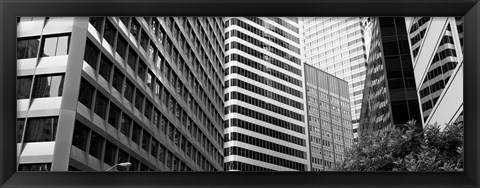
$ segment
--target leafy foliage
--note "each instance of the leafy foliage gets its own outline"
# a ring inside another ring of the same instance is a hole
[[[433,125],[428,125],[423,128],[417,128],[414,121],[410,121],[405,125],[406,129],[391,128],[371,134],[362,136],[359,141],[351,150],[347,152],[345,159],[340,165],[336,166],[336,171],[463,171],[463,123],[457,124],[448,124],[442,131],[437,124]]]

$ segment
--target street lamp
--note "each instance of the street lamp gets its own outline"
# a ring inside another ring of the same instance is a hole
[[[118,166],[120,166],[128,168],[130,165],[131,167],[131,163],[129,162],[122,162],[124,163],[119,163],[113,166],[106,170],[106,171],[110,171]]]

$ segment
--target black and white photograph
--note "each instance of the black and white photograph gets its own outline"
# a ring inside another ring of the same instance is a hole
[[[464,132],[463,17],[17,17],[16,76],[16,110],[17,171],[88,171],[92,172],[145,171],[346,171],[365,172],[380,171],[409,172],[464,171]]]

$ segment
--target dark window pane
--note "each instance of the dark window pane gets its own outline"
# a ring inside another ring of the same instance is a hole
[[[135,106],[141,113],[143,109],[142,110],[143,106],[143,102],[144,96],[137,90],[135,101]]]
[[[103,144],[104,140],[105,139],[98,134],[94,132],[92,132],[90,142],[90,147],[89,154],[94,157],[98,159],[101,159],[102,149]]]
[[[124,97],[130,102],[132,102],[133,97],[133,93],[134,91],[133,92],[134,87],[132,83],[131,82],[127,80],[125,86],[125,90]]]
[[[129,167],[129,171],[138,171],[139,169],[139,167],[140,165],[138,160],[132,157],[130,158],[131,166]]]
[[[134,71],[136,67],[137,56],[138,58],[138,56],[134,50],[130,48],[128,60],[128,62],[127,62],[131,69],[132,68]]]
[[[96,69],[97,61],[99,54],[99,50],[93,43],[88,40],[86,44],[86,48],[84,53],[84,60],[94,69]]]
[[[125,114],[122,115],[121,123],[120,132],[126,136],[129,137],[130,135],[130,126],[132,121],[131,118],[130,118]]]
[[[95,103],[95,107],[94,112],[102,118],[104,119],[106,114],[107,105],[108,103],[108,99],[103,95],[99,92],[97,92],[96,100]]]
[[[79,102],[80,102],[86,106],[86,107],[91,108],[92,100],[94,91],[94,87],[85,80],[83,79],[81,80],[80,89],[79,98]]]
[[[107,164],[111,166],[115,165],[115,159],[117,147],[113,144],[107,140],[105,148],[104,161]]]
[[[128,27],[129,21],[131,17],[120,17],[120,19],[127,28],[128,30]]]
[[[33,95],[33,98],[52,97],[57,97],[62,96],[63,90],[64,75],[49,75],[45,76],[37,76],[35,80]]]
[[[72,145],[84,151],[86,150],[87,145],[87,141],[89,130],[87,127],[78,121],[75,122],[72,144]]]
[[[16,140],[17,138],[17,143],[21,143],[22,139],[23,133],[24,128],[25,120],[24,118],[19,118],[21,119],[17,119],[16,133],[17,137]]]
[[[158,145],[158,141],[152,138],[151,146],[150,150],[150,154],[155,157],[157,156],[157,154],[158,148],[157,150]]]
[[[30,95],[31,86],[32,82],[32,76],[27,76],[29,77],[18,77],[17,80],[17,99],[28,99]]]
[[[145,50],[147,50],[148,40],[148,34],[147,36],[146,32],[142,31],[141,39],[140,42],[140,46]]]
[[[102,26],[104,17],[90,17],[89,19],[90,25],[91,23],[93,27],[100,33],[101,31]]]
[[[149,133],[144,130],[143,132],[142,141],[141,147],[148,152],[149,152],[150,141],[150,137],[151,137]]]
[[[131,138],[133,142],[136,142],[134,143],[138,144],[140,143],[140,139],[141,129],[140,125],[138,125],[135,121],[134,124],[132,134],[132,138]]]
[[[51,163],[40,163],[36,164],[19,164],[19,171],[50,171],[51,167]]]
[[[127,44],[127,43],[119,33],[117,40],[116,52],[117,52],[124,60],[126,56]]]
[[[115,68],[114,71],[114,73],[112,83],[113,88],[114,88],[121,93],[122,91],[123,80],[124,76],[119,69]]]
[[[25,135],[24,142],[38,142],[51,141],[55,141],[55,135],[58,121],[58,117],[43,117],[41,118],[29,118],[27,123]]]
[[[141,78],[139,79],[145,80],[146,70],[147,69],[145,63],[144,65],[143,61],[140,60],[138,64],[137,75]]]
[[[111,125],[116,128],[118,127],[118,123],[120,119],[120,110],[117,106],[112,103],[111,102],[110,106],[108,122]]]
[[[132,18],[130,29],[130,33],[134,36],[135,39],[138,39],[139,32],[140,30],[140,26],[136,19],[134,19]]]
[[[152,112],[153,104],[149,102],[146,102],[145,107],[144,113],[145,117],[150,120]]]
[[[108,83],[110,80],[110,76],[112,65],[112,64],[108,58],[106,56],[102,55],[101,62],[100,61],[99,75],[103,77]]]
[[[37,36],[36,38],[28,38],[18,39],[17,42],[17,59],[34,58],[38,57],[37,56],[38,50],[40,44],[40,40]]]
[[[106,20],[105,28],[104,33],[104,37],[107,42],[112,46],[114,45],[114,43],[116,31],[115,27],[109,22],[111,21]]]
[[[120,163],[127,162],[129,161],[129,155],[121,149],[119,149],[118,156],[118,162],[116,163]],[[127,171],[128,168],[127,167],[117,166],[118,171]]]

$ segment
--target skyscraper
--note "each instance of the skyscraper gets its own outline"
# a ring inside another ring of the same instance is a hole
[[[302,65],[300,59],[300,44],[298,22],[297,18],[284,18],[270,17],[266,18],[252,17],[244,18],[225,18],[226,34],[225,45],[226,49],[225,84],[225,119],[226,123],[225,136],[225,170],[256,171],[266,171],[277,170],[281,171],[294,170],[309,170],[307,134],[305,119],[305,97],[302,73]]]
[[[416,119],[416,126],[422,126],[420,110],[414,76],[414,69],[412,64],[404,18],[394,17],[380,17],[371,19],[371,37],[367,71],[361,111],[359,131],[360,135],[377,131],[394,126],[398,127],[403,125],[412,119]]]
[[[42,18],[23,17],[17,20],[17,93],[17,134],[19,171],[41,170],[62,171],[103,171],[125,161],[132,164],[127,168],[119,165],[118,170],[141,171],[189,171],[194,170],[223,171],[223,98],[224,26],[221,18],[208,17],[77,17],[50,17]]]
[[[336,164],[340,164],[344,159],[347,150],[351,148],[353,143],[353,130],[351,124],[349,89],[347,82],[325,72],[310,65],[305,64],[305,77],[307,98],[306,102],[307,106],[308,125],[309,129],[310,157],[311,166],[312,171],[316,171],[331,170]]]
[[[354,131],[354,138],[357,139],[357,129],[359,124],[360,118],[361,101],[362,101],[366,67],[366,55],[362,22],[363,19],[359,17],[312,17],[310,18],[301,18],[302,45],[304,49],[302,51],[302,56],[305,63],[313,66],[327,72],[348,82],[349,86],[349,92],[352,120],[352,124]]]
[[[407,17],[405,19],[414,70],[415,80],[422,111],[422,116],[421,121],[425,125],[438,123],[443,129],[445,124],[457,121],[462,121],[463,117],[463,17]]]

